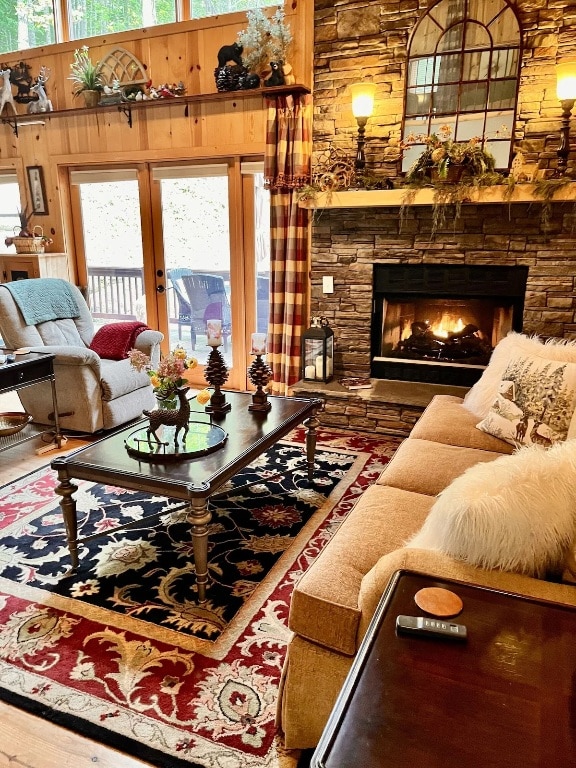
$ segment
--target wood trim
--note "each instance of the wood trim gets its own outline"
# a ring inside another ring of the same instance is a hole
[[[250,297],[250,291],[245,279],[245,267],[243,233],[244,223],[241,166],[241,159],[237,157],[232,160],[229,169],[228,181],[229,187],[230,263],[232,329],[244,329],[246,325],[246,309],[254,299]],[[227,384],[231,388],[242,390],[246,389],[246,365],[247,355],[245,334],[238,333],[231,336],[231,342],[233,354],[233,363]]]

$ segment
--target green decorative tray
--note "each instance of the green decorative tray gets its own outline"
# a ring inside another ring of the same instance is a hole
[[[129,455],[138,458],[157,463],[163,463],[196,458],[214,452],[224,445],[228,437],[228,433],[218,425],[206,422],[190,421],[188,432],[185,439],[180,432],[176,446],[174,441],[175,427],[162,426],[158,431],[159,442],[155,440],[153,435],[149,441],[147,426],[142,426],[130,434],[125,441],[125,447]]]

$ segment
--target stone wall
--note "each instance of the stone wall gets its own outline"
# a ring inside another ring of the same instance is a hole
[[[541,220],[541,204],[463,205],[459,219],[451,211],[447,224],[432,233],[432,208],[409,208],[401,225],[399,208],[317,210],[314,215],[311,257],[311,315],[326,315],[336,335],[335,375],[369,375],[369,364],[372,263],[376,262],[407,263],[528,264],[529,272],[523,330],[548,335],[575,337],[576,220],[572,203],[553,204],[549,223]],[[416,0],[374,2],[319,0],[315,1],[314,155],[332,146],[354,156],[357,128],[351,112],[348,86],[364,76],[377,84],[375,112],[367,124],[367,166],[378,175],[400,182],[398,150],[403,108],[406,50],[410,32],[427,4]],[[559,136],[561,109],[556,95],[555,62],[576,55],[576,7],[560,3],[521,0],[516,4],[524,34],[522,64],[514,147],[522,151],[525,161],[536,163],[543,173],[555,166]],[[334,275],[334,295],[322,293],[322,275]],[[576,174],[576,156],[570,156],[568,171]]]

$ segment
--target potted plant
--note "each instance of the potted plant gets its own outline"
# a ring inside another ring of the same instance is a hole
[[[452,129],[449,125],[445,125],[440,128],[439,135],[435,134],[414,136],[408,136],[404,147],[419,143],[425,145],[425,149],[409,170],[406,176],[406,183],[444,182],[448,181],[456,183],[464,177],[477,177],[494,172],[495,162],[494,157],[485,149],[482,138],[474,137],[465,142],[454,141],[451,136]]]
[[[34,227],[30,227],[30,220],[34,212],[28,213],[27,206],[22,210],[18,211],[20,223],[20,228],[14,227],[14,235],[5,238],[5,245],[8,247],[14,245],[18,254],[35,253],[43,253],[46,247],[52,244],[52,239],[44,235],[42,228],[38,225]]]
[[[100,62],[93,64],[88,53],[88,46],[83,46],[79,49],[76,49],[74,53],[74,62],[70,65],[71,73],[69,78],[74,84],[73,94],[76,96],[82,93],[87,107],[97,107],[104,84],[100,68]]]
[[[286,24],[284,10],[279,6],[271,17],[267,16],[262,8],[247,11],[248,28],[238,33],[238,42],[242,49],[243,64],[250,71],[262,78],[268,72],[283,69],[281,74],[283,78],[288,48],[293,38],[288,24]]]

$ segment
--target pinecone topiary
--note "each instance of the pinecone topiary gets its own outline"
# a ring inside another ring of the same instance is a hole
[[[208,383],[215,387],[220,387],[228,380],[228,371],[221,354],[215,347],[211,352],[203,375]]]

